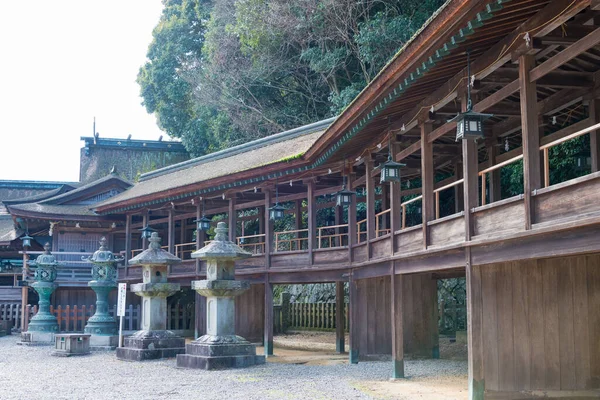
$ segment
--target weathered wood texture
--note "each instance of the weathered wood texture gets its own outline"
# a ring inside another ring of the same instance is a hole
[[[405,229],[395,235],[396,247],[397,251],[405,252],[421,250],[423,246],[423,235],[421,225],[417,225],[409,229]]]
[[[473,214],[474,236],[489,234],[499,234],[514,230],[522,230],[525,213],[524,202],[520,195],[516,197],[477,208]]]
[[[439,340],[437,318],[437,281],[431,278],[431,274],[416,274],[410,275],[396,276],[398,289],[402,292],[397,298],[401,297],[403,302],[401,306],[404,331],[404,354],[413,357],[432,357],[437,350]],[[361,356],[380,354],[391,354],[392,350],[391,331],[391,284],[389,276],[356,280],[359,304],[358,305],[358,340]]]
[[[600,254],[502,263],[473,267],[481,273],[481,291],[483,324],[481,330],[484,345],[483,366],[486,392],[510,392],[528,390],[579,390],[600,388]]]
[[[446,245],[464,241],[465,233],[465,221],[464,217],[460,215],[456,217],[450,217],[438,222],[430,223],[429,230],[430,245]]]
[[[235,318],[236,334],[254,342],[262,342],[263,338],[264,312],[265,295],[264,284],[253,284],[248,291],[235,299],[236,314]]]

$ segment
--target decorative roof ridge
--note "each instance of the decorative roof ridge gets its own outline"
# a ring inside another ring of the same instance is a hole
[[[49,181],[23,180],[0,180],[0,188],[18,188],[41,189],[55,189],[59,188],[64,185],[67,185],[75,188],[81,183],[77,182],[71,182]]]
[[[179,152],[188,153],[184,146],[180,141],[168,140],[164,141],[160,140],[128,139],[128,138],[121,139],[117,138],[105,138],[89,136],[81,136],[80,139],[85,142],[85,148],[88,149],[92,147],[119,148],[139,149],[146,151],[158,151]]]
[[[123,184],[128,187],[131,187],[133,184],[127,180],[120,177],[112,173],[110,173],[103,177],[72,190],[38,202],[40,204],[59,205],[61,200],[69,199],[76,195],[86,191],[93,187],[107,182],[113,180],[115,180]]]
[[[155,170],[141,175],[139,182],[185,169],[208,162],[232,156],[244,152],[253,150],[257,148],[296,138],[297,137],[313,133],[329,126],[334,121],[336,117],[326,119],[316,122],[295,128],[242,144],[215,152]]]
[[[41,193],[35,194],[30,196],[14,199],[2,200],[2,203],[6,205],[32,203],[47,199],[56,196],[65,192],[68,188],[75,189],[68,185],[63,185],[57,188],[48,190]]]

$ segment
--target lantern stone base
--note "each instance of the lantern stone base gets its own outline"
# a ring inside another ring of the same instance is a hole
[[[118,346],[119,335],[91,335],[90,342],[90,349],[93,351],[108,351],[115,350]]]
[[[211,370],[239,368],[243,368],[265,363],[265,357],[256,355],[256,347],[241,337],[233,335],[227,336],[219,336],[205,335],[195,341],[186,345],[186,354],[177,355],[177,367],[182,368],[189,368]]]
[[[185,353],[185,339],[178,336],[172,332],[167,330],[156,330],[154,331],[138,331],[135,334],[124,339],[124,347],[117,348],[116,353],[118,359],[128,361],[141,361],[154,359],[169,358],[175,357],[176,355]]]
[[[55,341],[55,332],[28,331],[29,332],[22,332],[20,342],[17,342],[18,345],[35,346],[54,345]]]

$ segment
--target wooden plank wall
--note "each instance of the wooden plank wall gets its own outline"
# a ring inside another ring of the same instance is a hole
[[[526,390],[579,390],[600,388],[600,254],[500,263],[480,266],[482,279],[483,324],[484,362],[483,362],[486,392],[508,392]]]
[[[236,318],[235,322],[236,330],[236,334],[243,337],[252,342],[262,342],[263,338],[264,318],[264,297],[265,295],[264,284],[252,284],[250,289],[240,296],[236,297],[235,308],[236,306]]]
[[[63,288],[59,287],[52,295],[51,300],[51,304],[55,307],[61,306],[64,307],[68,305],[71,306],[77,305],[78,306],[86,306],[95,305],[96,301],[96,296],[92,289],[68,288]],[[128,306],[130,305],[136,306],[141,303],[141,297],[136,295],[132,292],[128,292],[126,301]],[[115,288],[109,295],[109,305],[112,307],[117,301],[117,289]]]
[[[431,357],[437,353],[439,342],[437,308],[437,281],[429,274],[404,275],[402,291],[403,304],[404,348],[405,354],[411,357]],[[390,354],[392,350],[390,321],[391,317],[391,289],[389,276],[357,280],[359,326],[359,354],[363,356],[367,355]]]

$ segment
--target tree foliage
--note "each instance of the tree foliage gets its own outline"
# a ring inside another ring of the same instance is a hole
[[[294,0],[163,0],[165,6],[160,20],[153,32],[153,40],[148,50],[148,61],[140,70],[138,77],[144,104],[149,112],[156,114],[160,127],[170,135],[181,139],[191,153],[199,155],[335,115],[344,109],[444,1],[440,0]]]

